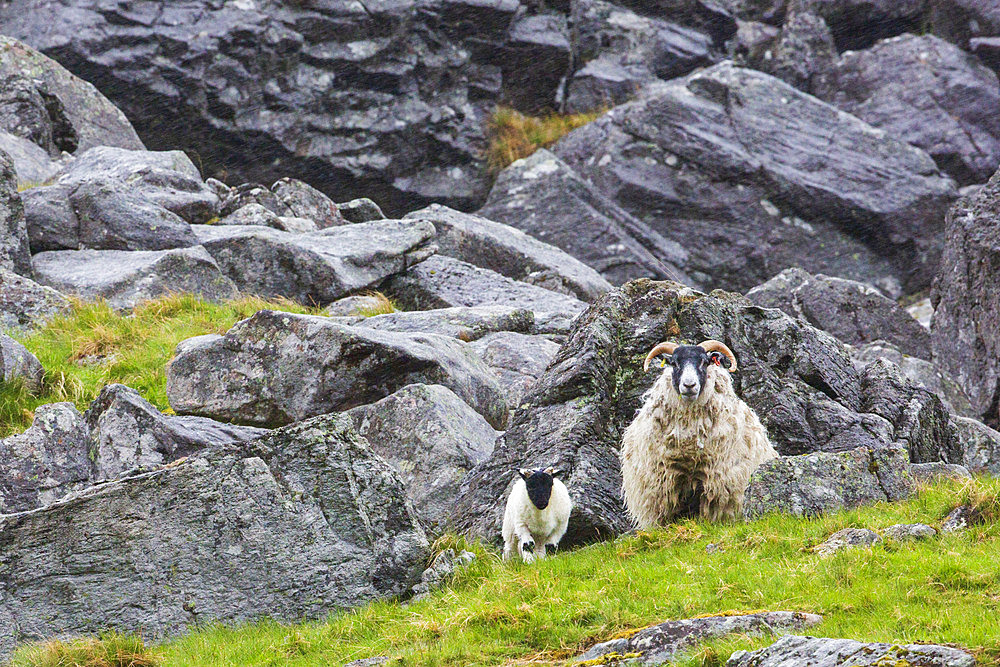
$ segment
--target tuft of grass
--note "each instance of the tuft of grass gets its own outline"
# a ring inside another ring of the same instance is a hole
[[[55,182],[55,178],[42,181],[34,181],[30,180],[24,181],[19,180],[17,186],[17,191],[20,193],[37,187],[41,187],[51,185]]]
[[[30,426],[34,410],[42,404],[65,401],[71,402],[84,410],[106,384],[120,382],[132,387],[161,410],[169,410],[166,394],[166,366],[180,341],[200,334],[223,333],[237,322],[263,309],[312,314],[319,313],[318,309],[305,307],[285,299],[268,300],[250,296],[224,303],[210,303],[191,295],[173,295],[140,304],[130,313],[117,311],[103,302],[74,301],[69,313],[53,318],[41,328],[14,336],[38,357],[46,371],[42,391],[37,395],[30,394],[22,383],[0,383],[0,437],[20,432]]]
[[[995,524],[1000,523],[1000,489],[995,485],[985,482],[983,478],[975,478],[965,482],[959,495],[958,506],[964,505],[970,508],[971,519],[976,523],[989,524]]]
[[[23,649],[19,652],[18,665],[22,667],[157,667],[163,663],[160,655],[146,646],[142,638],[136,635],[107,632],[96,638],[88,638],[66,641],[56,640]]]
[[[400,311],[395,303],[383,293],[376,291],[364,293],[364,296],[374,298],[376,302],[368,306],[359,306],[356,311],[359,316],[368,317],[373,317],[378,315],[387,314]]]
[[[487,134],[489,143],[486,156],[488,169],[493,173],[497,173],[515,161],[529,156],[538,149],[548,147],[569,132],[594,120],[604,113],[606,109],[587,113],[571,114],[550,114],[540,117],[528,116],[508,107],[497,107],[487,125]]]

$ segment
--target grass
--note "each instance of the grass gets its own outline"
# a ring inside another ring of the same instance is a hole
[[[30,425],[35,408],[46,403],[69,401],[84,410],[106,384],[120,382],[132,387],[161,410],[167,410],[165,366],[172,357],[177,344],[182,340],[196,335],[225,332],[235,323],[264,308],[300,313],[317,313],[318,309],[308,308],[287,300],[266,300],[254,297],[246,297],[223,304],[210,303],[190,295],[175,295],[141,304],[130,313],[118,312],[103,302],[87,303],[76,301],[68,314],[56,317],[39,330],[14,336],[37,356],[46,370],[43,392],[32,396],[21,383],[0,383],[0,438],[21,431]]]
[[[810,549],[844,527],[886,528],[895,523],[925,522],[935,526],[961,501],[979,502],[980,509],[994,507],[1000,492],[1000,479],[981,479],[968,482],[943,481],[922,489],[916,498],[900,504],[882,504],[808,520],[775,514],[749,523],[712,524],[690,521],[567,552],[533,565],[501,562],[493,551],[472,544],[479,557],[451,586],[407,607],[388,600],[303,625],[268,622],[235,626],[208,626],[154,648],[163,665],[328,665],[379,655],[393,656],[392,665],[569,665],[570,659],[595,643],[668,619],[760,609],[822,613],[824,623],[807,631],[812,635],[898,643],[953,643],[972,649],[981,664],[1000,664],[1000,524],[981,523],[960,534],[942,535],[923,542],[885,543],[819,558]],[[736,649],[755,649],[772,643],[774,638],[736,635],[699,646],[680,663],[687,667],[720,665]],[[58,663],[29,662],[23,649],[13,667],[52,667]],[[468,547],[461,538],[447,537],[437,542],[436,549]]]
[[[146,645],[140,636],[109,632],[99,637],[67,642],[57,640],[38,646],[30,647],[19,656],[18,664],[29,667],[160,667],[163,659]]]
[[[571,114],[558,114],[554,113],[540,117],[528,116],[507,107],[498,107],[494,112],[487,126],[487,134],[489,142],[486,156],[488,169],[493,173],[497,173],[515,161],[529,156],[538,149],[548,147],[569,132],[594,120],[604,113],[606,109],[587,113]]]
[[[370,317],[397,312],[399,309],[394,301],[381,292],[374,291],[363,294],[367,297],[372,297],[376,300],[372,305],[364,306],[359,306],[356,311],[359,316]]]

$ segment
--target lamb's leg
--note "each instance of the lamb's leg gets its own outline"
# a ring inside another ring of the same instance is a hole
[[[548,537],[545,542],[545,548],[546,554],[555,554],[558,549],[558,544],[566,532],[568,524],[568,518],[559,524]]]
[[[526,526],[522,525],[515,528],[515,533],[518,540],[518,548],[522,559],[526,564],[534,561],[537,556],[535,552],[535,542],[532,535]]]
[[[505,539],[503,552],[502,559],[506,561],[510,559],[514,552],[515,547],[517,543],[516,535],[512,534]]]

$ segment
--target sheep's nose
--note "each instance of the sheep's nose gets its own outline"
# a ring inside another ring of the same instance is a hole
[[[685,391],[690,391],[694,390],[696,386],[696,382],[685,382],[683,383],[682,384],[682,389],[687,390]]]

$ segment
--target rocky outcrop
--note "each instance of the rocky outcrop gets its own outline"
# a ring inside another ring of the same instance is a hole
[[[959,447],[963,453],[963,465],[971,471],[978,473],[986,473],[994,475],[1000,475],[1000,433],[976,420],[962,417],[952,417],[952,424],[956,431],[956,435]]]
[[[318,304],[323,305],[354,292],[375,287],[386,278],[424,260],[435,251],[429,243],[436,232],[430,222],[415,220],[386,220],[337,227],[306,234],[286,232],[271,228],[221,225],[203,225],[195,227],[198,240],[238,288],[246,292],[267,297],[286,297],[307,305]]]
[[[980,192],[972,197],[961,199],[948,214],[940,274],[931,294],[935,309],[931,332],[937,363],[957,381],[969,397],[973,414],[991,426],[997,426],[1000,397],[1000,174],[996,174]]]
[[[42,252],[32,258],[37,280],[66,294],[75,295],[87,300],[103,298],[114,308],[124,309],[133,307],[140,302],[176,293],[192,293],[211,301],[221,301],[235,297],[237,290],[235,285],[223,274],[213,258],[200,245],[195,247],[161,251],[71,250]]]
[[[556,144],[552,152],[662,236],[683,246],[690,254],[682,267],[699,286],[746,290],[790,266],[876,284],[897,283],[890,296],[927,288],[937,268],[942,215],[957,195],[952,181],[941,175],[932,159],[923,152],[770,76],[725,62],[682,79],[652,87],[641,97],[570,133]]]
[[[352,429],[347,416],[329,415],[283,428],[251,443],[219,447],[147,473],[93,487],[40,510],[0,517],[0,548],[6,560],[0,577],[5,597],[0,603],[0,656],[8,657],[17,644],[59,635],[94,633],[111,628],[157,638],[178,634],[190,626],[205,622],[239,622],[267,617],[288,620],[322,617],[333,611],[404,593],[417,581],[429,555],[428,543],[396,474]]]
[[[17,178],[13,162],[6,153],[0,152],[0,270],[9,270],[27,277],[32,277],[32,267],[23,204],[17,190]]]
[[[852,664],[896,664],[900,661],[927,667],[973,667],[977,662],[972,654],[958,648],[928,644],[910,644],[864,643],[848,639],[833,639],[787,635],[770,646],[756,651],[736,651],[726,663],[726,667],[778,667],[791,664],[807,664],[813,667],[834,667]]]
[[[0,333],[0,381],[6,383],[21,380],[29,391],[37,392],[42,388],[44,369],[36,357],[20,343],[7,335]]]
[[[454,392],[496,428],[504,428],[508,412],[501,389],[490,370],[464,342],[432,334],[406,334],[342,325],[329,318],[263,310],[233,326],[224,336],[205,335],[182,342],[167,369],[167,395],[175,412],[252,425],[276,426],[377,401],[412,383],[441,384]]]
[[[883,359],[898,367],[903,374],[912,381],[924,387],[939,397],[948,413],[967,416],[972,414],[968,398],[962,389],[949,374],[945,373],[934,363],[904,354],[896,347],[885,341],[880,340],[851,350],[852,357],[860,370],[879,359]]]
[[[10,330],[27,329],[33,326],[40,325],[55,315],[68,311],[70,304],[68,299],[54,289],[40,285],[29,279],[4,269],[0,269],[0,330]]]
[[[450,390],[440,385],[411,384],[374,403],[354,408],[348,412],[359,434],[365,438],[376,452],[393,466],[405,486],[407,494],[424,526],[434,533],[442,532],[450,522],[454,503],[462,479],[472,467],[488,458],[498,434],[484,419]]]
[[[985,182],[1000,165],[1000,84],[995,73],[958,47],[932,35],[907,35],[881,41],[869,49],[847,52],[820,77],[812,92],[819,97],[898,138],[924,150],[935,160],[941,170],[963,185]]]

